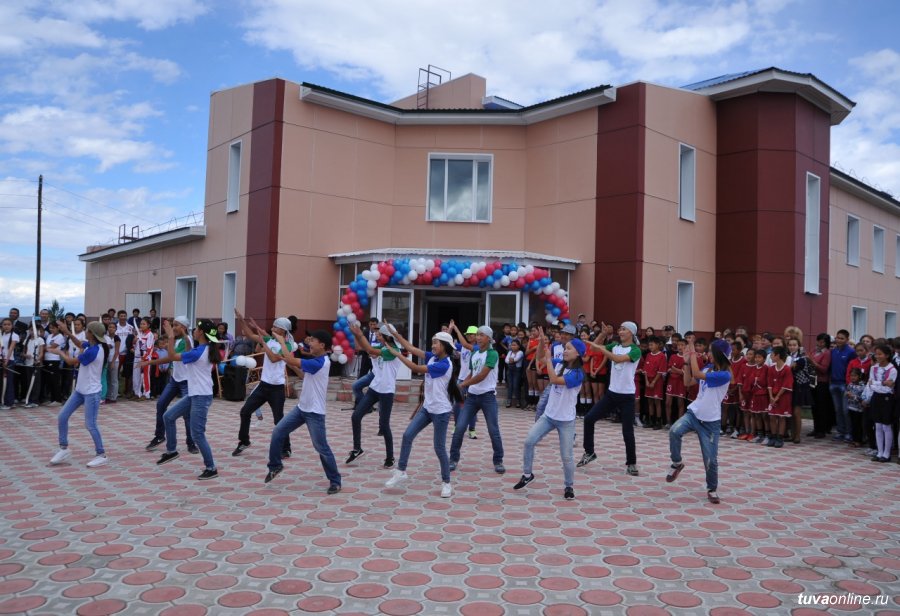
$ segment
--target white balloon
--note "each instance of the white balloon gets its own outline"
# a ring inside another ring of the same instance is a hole
[[[338,356],[337,361],[341,364],[346,364],[348,360],[348,356],[342,353]]]
[[[372,272],[368,270],[363,270],[365,271],[361,272],[361,277],[362,275],[363,279],[367,281],[371,279]]]
[[[534,272],[534,266],[532,265],[526,265],[525,268],[525,273],[528,274],[529,274]]]
[[[335,351],[334,353],[333,351],[330,357],[332,361],[338,361],[338,357],[341,355],[339,353]]]
[[[471,269],[467,268],[466,268],[462,270],[461,276],[465,279],[467,279],[471,277],[473,273]]]
[[[517,273],[519,277],[524,277],[524,276],[527,272],[525,266],[519,266],[517,269]]]
[[[408,272],[410,273],[405,274],[403,278],[401,280],[401,284],[408,285],[411,279],[409,274],[413,272]]]
[[[246,357],[242,356],[238,356],[234,358],[234,363],[236,366],[243,367],[246,365]]]
[[[430,259],[427,259],[425,263],[425,268],[426,270],[430,270],[434,269],[435,265],[434,261]]]
[[[504,287],[509,286],[510,281],[512,280],[510,276],[505,275],[501,277],[500,281],[499,281],[501,286]]]
[[[417,270],[413,269],[412,268],[408,274],[407,273],[408,280],[412,281],[416,280],[419,274]]]
[[[244,363],[245,367],[251,370],[255,369],[257,367],[257,363],[254,357],[244,357],[245,361]]]
[[[493,286],[494,289],[497,289],[501,288],[501,281],[499,280],[495,280],[492,286]]]
[[[375,294],[376,290],[373,288],[367,288],[367,289],[366,293],[368,297],[373,297]]]
[[[509,280],[513,282],[514,282],[519,279],[519,275],[518,271],[511,271],[508,276]]]
[[[358,322],[358,319],[356,315],[351,310],[351,314],[347,315],[347,319],[349,323],[353,324]]]
[[[376,274],[376,278],[377,278],[379,273],[378,271],[378,267],[377,263],[374,263],[370,266],[369,270],[374,273]]]
[[[367,283],[367,288],[370,289],[375,289],[377,286],[377,281],[373,279],[370,279]]]
[[[463,274],[456,274],[454,278],[455,281],[457,285],[463,284],[465,277]]]
[[[552,323],[554,322],[554,318],[553,315],[549,314],[547,314],[546,317],[547,322]]]
[[[422,275],[425,271],[425,265],[421,263],[417,263],[415,266],[414,270],[417,274]]]
[[[542,288],[542,293],[548,295],[552,294],[551,285],[549,285]]]
[[[552,292],[556,293],[555,292],[560,289],[560,286],[558,282],[554,282],[550,285]]]
[[[447,286],[450,287],[455,287],[457,283],[456,282],[455,277],[452,277],[448,279]]]
[[[563,298],[566,296],[566,292],[562,289],[559,289],[555,291],[555,295],[558,297]]]

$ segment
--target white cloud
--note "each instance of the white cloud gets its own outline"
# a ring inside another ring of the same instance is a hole
[[[208,11],[205,2],[196,0],[82,0],[75,2],[68,0],[57,0],[52,3],[55,10],[69,19],[88,23],[107,20],[124,21],[135,21],[144,30],[157,30],[169,27],[182,22],[190,22]]]
[[[33,13],[40,5],[36,0],[0,3],[0,55],[20,55],[35,49],[52,47],[53,48],[78,47],[99,48],[105,42],[102,36],[81,22],[68,20],[48,15],[34,15]]]

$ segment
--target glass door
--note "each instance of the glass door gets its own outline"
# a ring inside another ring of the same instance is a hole
[[[412,341],[413,321],[413,289],[391,289],[379,288],[376,315],[379,321],[387,321],[406,339]],[[404,365],[400,365],[398,373],[398,379],[407,380],[411,378],[411,370]]]
[[[500,291],[486,292],[486,322],[494,331],[495,335],[501,332],[504,323],[514,324],[518,322],[520,311],[520,303],[522,294],[520,292]]]

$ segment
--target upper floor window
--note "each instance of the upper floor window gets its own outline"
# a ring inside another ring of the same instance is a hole
[[[855,266],[859,266],[859,243],[859,219],[848,215],[847,220],[847,248],[846,261],[848,265]]]
[[[242,147],[241,141],[236,141],[230,145],[229,150],[228,185],[227,189],[226,212],[228,213],[239,211],[241,161]]]
[[[885,267],[885,244],[884,237],[885,233],[883,228],[874,225],[873,230],[873,253],[872,268],[875,273],[884,273]]]
[[[821,187],[820,178],[813,174],[807,172],[806,200],[805,235],[804,258],[805,262],[804,281],[804,293],[819,294],[819,264],[820,250],[819,246],[820,226],[820,205]]]
[[[478,222],[491,222],[492,200],[492,155],[452,154],[430,154],[429,162],[427,221]]]
[[[679,150],[679,217],[685,220],[692,221],[696,221],[696,149],[680,143]]]

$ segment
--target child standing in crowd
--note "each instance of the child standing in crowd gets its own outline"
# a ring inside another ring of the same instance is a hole
[[[169,362],[167,360],[167,341],[164,336],[160,336],[157,341],[153,352],[150,359],[163,360],[150,370],[151,380],[151,397],[156,398],[160,395],[167,381],[168,377]]]
[[[771,435],[766,445],[778,448],[783,447],[786,422],[791,415],[793,406],[792,400],[793,374],[791,369],[786,362],[788,356],[787,351],[783,346],[773,347],[771,355],[774,359],[774,365],[768,367],[767,382],[769,397],[769,406],[767,410],[769,417]]]
[[[11,319],[5,317],[0,324],[2,331],[0,338],[0,380],[2,380],[2,395],[0,395],[0,410],[9,410],[15,405],[16,395],[15,351],[20,341],[19,335],[13,331],[13,324]]]
[[[66,345],[65,338],[60,332],[59,327],[59,323],[51,321],[48,324],[45,354],[44,356],[45,368],[45,373],[49,398],[49,403],[46,405],[51,407],[60,405],[62,401],[61,390],[61,356],[60,352],[63,351]]]
[[[741,440],[749,441],[754,439],[754,417],[751,409],[752,397],[752,388],[754,379],[756,372],[756,358],[757,351],[752,348],[748,348],[745,354],[745,363],[740,372],[738,378],[738,386],[737,390],[739,398],[740,414],[741,412],[743,429],[742,434],[737,437]]]
[[[535,359],[537,348],[539,343],[537,327],[533,325],[529,330],[529,334],[527,343],[525,350],[526,376],[528,388],[528,394],[526,406],[536,405],[538,392],[538,374]]]
[[[863,402],[863,395],[865,388],[862,371],[858,368],[852,368],[849,374],[849,381],[845,389],[845,405],[848,410],[850,429],[851,442],[857,447],[862,446],[863,434],[862,422]]]
[[[43,378],[42,369],[45,347],[43,327],[39,323],[35,323],[32,328],[28,330],[28,336],[25,347],[24,366],[24,372],[23,376],[26,382],[25,408],[35,408],[39,405]]]
[[[415,414],[403,435],[400,458],[397,467],[384,485],[390,489],[409,478],[406,471],[413,442],[418,435],[430,422],[433,426],[433,440],[434,450],[439,463],[442,484],[441,497],[449,498],[452,494],[449,460],[446,448],[446,436],[452,404],[461,402],[462,397],[457,385],[456,377],[460,369],[459,362],[452,359],[454,349],[452,336],[446,332],[437,332],[432,339],[431,352],[426,352],[413,346],[394,330],[391,331],[406,351],[424,360],[424,365],[416,364],[401,354],[398,348],[388,347],[389,351],[414,372],[424,375],[424,391],[425,397],[423,405]]]
[[[767,368],[765,364],[766,354],[760,350],[754,354],[754,367],[750,390],[751,399],[750,408],[753,417],[756,436],[754,442],[758,444],[768,444],[767,429],[768,429],[767,410],[769,403]]]
[[[855,368],[860,370],[862,374],[862,380],[867,380],[870,367],[872,366],[873,360],[869,353],[867,347],[861,342],[854,346],[855,356],[849,362],[847,368],[847,378],[849,382],[849,371]]]
[[[194,348],[179,354],[175,350],[175,334],[172,324],[168,321],[164,321],[164,332],[168,341],[168,360],[175,362],[179,361],[184,364],[187,380],[187,395],[165,412],[163,416],[166,436],[166,450],[157,462],[159,466],[178,458],[177,443],[176,422],[178,418],[189,412],[190,416],[191,435],[202,456],[205,468],[197,478],[199,480],[209,480],[217,477],[218,473],[210,445],[206,437],[206,428],[208,413],[213,399],[212,380],[212,371],[216,369],[220,357],[217,345],[217,329],[214,322],[204,319],[197,322],[197,326],[193,331]]]
[[[885,344],[876,346],[874,351],[875,365],[871,366],[870,375],[867,387],[869,391],[869,404],[875,427],[875,431],[877,451],[872,457],[872,461],[881,462],[889,462],[893,443],[893,430],[892,425],[897,419],[896,406],[892,400],[892,396],[897,379],[898,371],[896,366],[891,363],[892,355],[891,348]]]
[[[122,372],[124,383],[124,391],[127,397],[131,397],[132,385],[133,359],[133,341],[136,330],[131,324],[127,322],[127,314],[124,309],[117,312],[116,332],[116,336],[119,340],[119,352],[120,354],[118,363]],[[118,387],[116,390],[111,392],[111,402],[116,402],[118,394]]]
[[[653,336],[648,340],[649,352],[644,358],[645,396],[648,401],[648,409],[651,427],[658,430],[662,428],[662,407],[664,376],[667,371],[667,364],[666,357],[662,350],[662,341],[658,336]]]
[[[722,419],[723,435],[728,434],[733,439],[737,439],[743,432],[742,416],[739,404],[740,398],[741,377],[747,362],[743,353],[744,347],[741,339],[737,337],[732,345],[729,360],[732,379],[722,404]]]
[[[520,384],[522,366],[524,358],[524,353],[521,348],[521,342],[517,339],[511,338],[509,345],[509,350],[506,357],[507,371],[507,399],[506,408],[511,407],[514,399],[520,408],[523,406],[520,397],[521,382]]]
[[[787,344],[794,380],[794,386],[792,394],[793,404],[793,415],[792,434],[794,443],[800,443],[802,427],[802,407],[812,405],[812,386],[815,375],[815,367],[811,359],[804,350],[798,338],[789,338]]]
[[[816,348],[811,358],[815,368],[815,382],[813,392],[813,431],[807,435],[817,439],[825,438],[831,430],[834,420],[834,408],[830,392],[831,336],[826,333],[820,333],[816,339]]]
[[[285,440],[290,433],[305,424],[309,432],[313,447],[318,454],[329,483],[327,495],[334,495],[341,491],[342,481],[333,452],[327,442],[326,425],[326,399],[330,362],[327,354],[332,342],[330,334],[324,330],[314,330],[305,341],[309,348],[310,358],[299,359],[290,353],[283,338],[274,332],[276,340],[282,344],[282,356],[288,365],[299,369],[303,382],[297,405],[278,422],[272,434],[269,451],[268,472],[263,482],[269,483],[283,471],[283,460],[281,456]]]
[[[520,479],[513,487],[517,490],[521,489],[536,478],[532,472],[534,449],[538,442],[548,433],[553,430],[558,431],[561,458],[564,472],[564,488],[563,495],[566,500],[574,499],[574,479],[575,467],[573,453],[573,443],[575,435],[576,401],[584,376],[581,364],[583,355],[586,349],[583,341],[579,339],[570,339],[563,348],[562,371],[550,370],[549,379],[549,396],[544,412],[531,428],[524,444],[523,463],[523,473]],[[553,362],[552,351],[542,345],[537,352],[544,352],[544,361],[550,366]]]
[[[97,422],[100,404],[101,374],[105,367],[109,350],[103,339],[105,331],[101,323],[92,321],[79,358],[74,358],[56,344],[56,353],[69,365],[79,364],[84,368],[73,392],[58,416],[59,451],[50,460],[51,466],[68,462],[71,458],[71,453],[68,448],[68,424],[70,416],[83,404],[85,411],[85,425],[94,442],[96,457],[87,463],[88,467],[93,468],[105,465],[108,461]],[[78,339],[68,329],[64,322],[60,321],[58,326],[61,333],[74,341]]]
[[[683,375],[685,363],[685,353],[686,341],[673,335],[677,352],[670,356],[667,366],[668,379],[666,386],[666,397],[665,408],[666,420],[665,427],[668,431],[672,423],[672,407],[676,405],[677,420],[684,414],[685,390]]]
[[[142,362],[148,362],[152,360],[155,346],[155,337],[150,328],[150,321],[146,318],[140,318],[139,323],[139,329],[134,338],[134,361],[132,375],[134,396],[139,400],[149,400],[151,396],[150,367],[146,363],[141,367]]]
[[[116,323],[110,322],[107,327],[106,341],[110,348],[110,357],[107,368],[107,378],[106,403],[113,403],[117,402],[119,383],[119,365],[121,346],[121,342],[119,338],[116,334]]]

